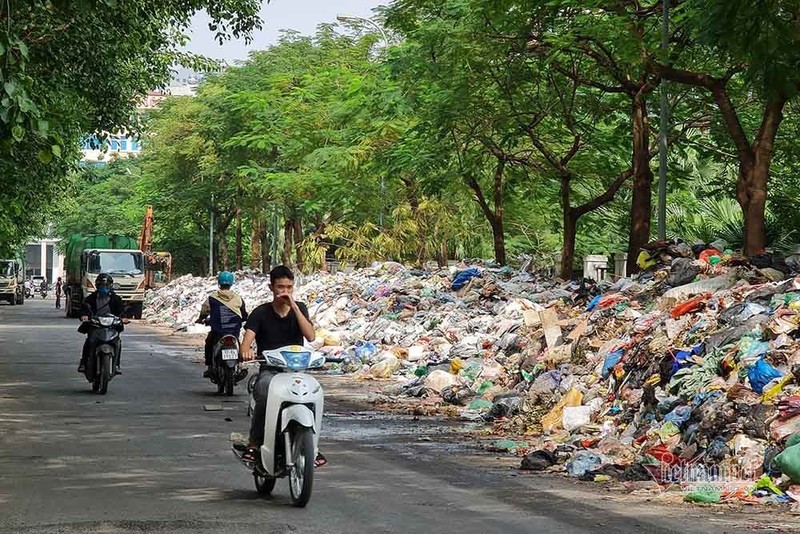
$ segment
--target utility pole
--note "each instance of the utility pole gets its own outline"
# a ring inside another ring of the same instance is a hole
[[[214,276],[214,255],[213,251],[214,241],[214,194],[212,193],[211,197],[210,218],[209,241],[209,276]]]
[[[667,176],[668,123],[669,117],[667,86],[666,79],[661,78],[660,97],[661,95],[660,108],[659,159],[658,220],[658,239],[666,239],[666,200],[667,194],[666,190]],[[662,40],[661,47],[663,52],[666,53],[669,43],[669,0],[663,0],[662,29]]]
[[[384,42],[384,48],[388,49],[390,42],[386,33],[382,26],[372,19],[368,18],[351,15],[340,14],[336,17],[339,22],[352,24],[365,23],[377,29],[381,35]],[[382,173],[381,177],[380,188],[380,200],[381,202],[379,218],[379,227],[383,229],[385,209],[385,177]]]

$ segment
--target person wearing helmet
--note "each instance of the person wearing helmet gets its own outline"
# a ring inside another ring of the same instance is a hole
[[[84,301],[81,311],[81,321],[85,322],[94,316],[104,314],[110,314],[121,317],[125,309],[122,299],[113,290],[114,281],[110,274],[102,273],[96,277],[95,282],[96,291],[88,296]],[[88,334],[88,330],[84,332],[83,325],[79,332],[87,334],[87,338],[84,344],[78,372],[84,373],[87,360],[91,349]],[[120,361],[119,354],[116,360],[115,371],[116,374],[121,374],[120,365]]]
[[[247,318],[246,306],[241,296],[230,289],[235,280],[232,272],[224,271],[219,273],[217,280],[219,289],[210,294],[201,307],[200,315],[196,322],[210,325],[211,330],[208,334],[205,343],[205,359],[206,369],[202,377],[207,378],[211,377],[213,362],[213,349],[215,345],[224,335],[229,334],[239,336],[243,323]]]

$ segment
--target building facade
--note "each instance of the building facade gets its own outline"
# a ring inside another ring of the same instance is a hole
[[[50,284],[54,283],[58,277],[64,277],[63,269],[65,256],[57,248],[58,239],[42,239],[25,245],[25,258],[26,278],[33,276],[44,276]]]

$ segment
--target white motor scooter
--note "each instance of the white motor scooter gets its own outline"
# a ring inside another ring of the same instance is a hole
[[[247,448],[242,444],[234,444],[233,452],[253,473],[256,489],[260,494],[269,495],[274,488],[276,479],[289,476],[291,500],[295,506],[304,507],[311,497],[313,478],[323,411],[323,390],[318,381],[303,371],[324,366],[325,357],[309,348],[300,346],[287,346],[262,353],[269,366],[291,371],[275,374],[270,383],[266,408],[264,442],[254,463],[241,459]],[[250,403],[248,411],[251,416],[255,406],[253,395],[254,376],[249,383]]]

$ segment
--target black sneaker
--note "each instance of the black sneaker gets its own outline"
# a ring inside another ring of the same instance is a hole
[[[207,368],[204,372],[203,374],[203,378],[211,378],[212,376],[212,372],[211,368]]]
[[[121,368],[118,366],[116,366],[114,374],[117,375],[121,375],[122,373]]]

